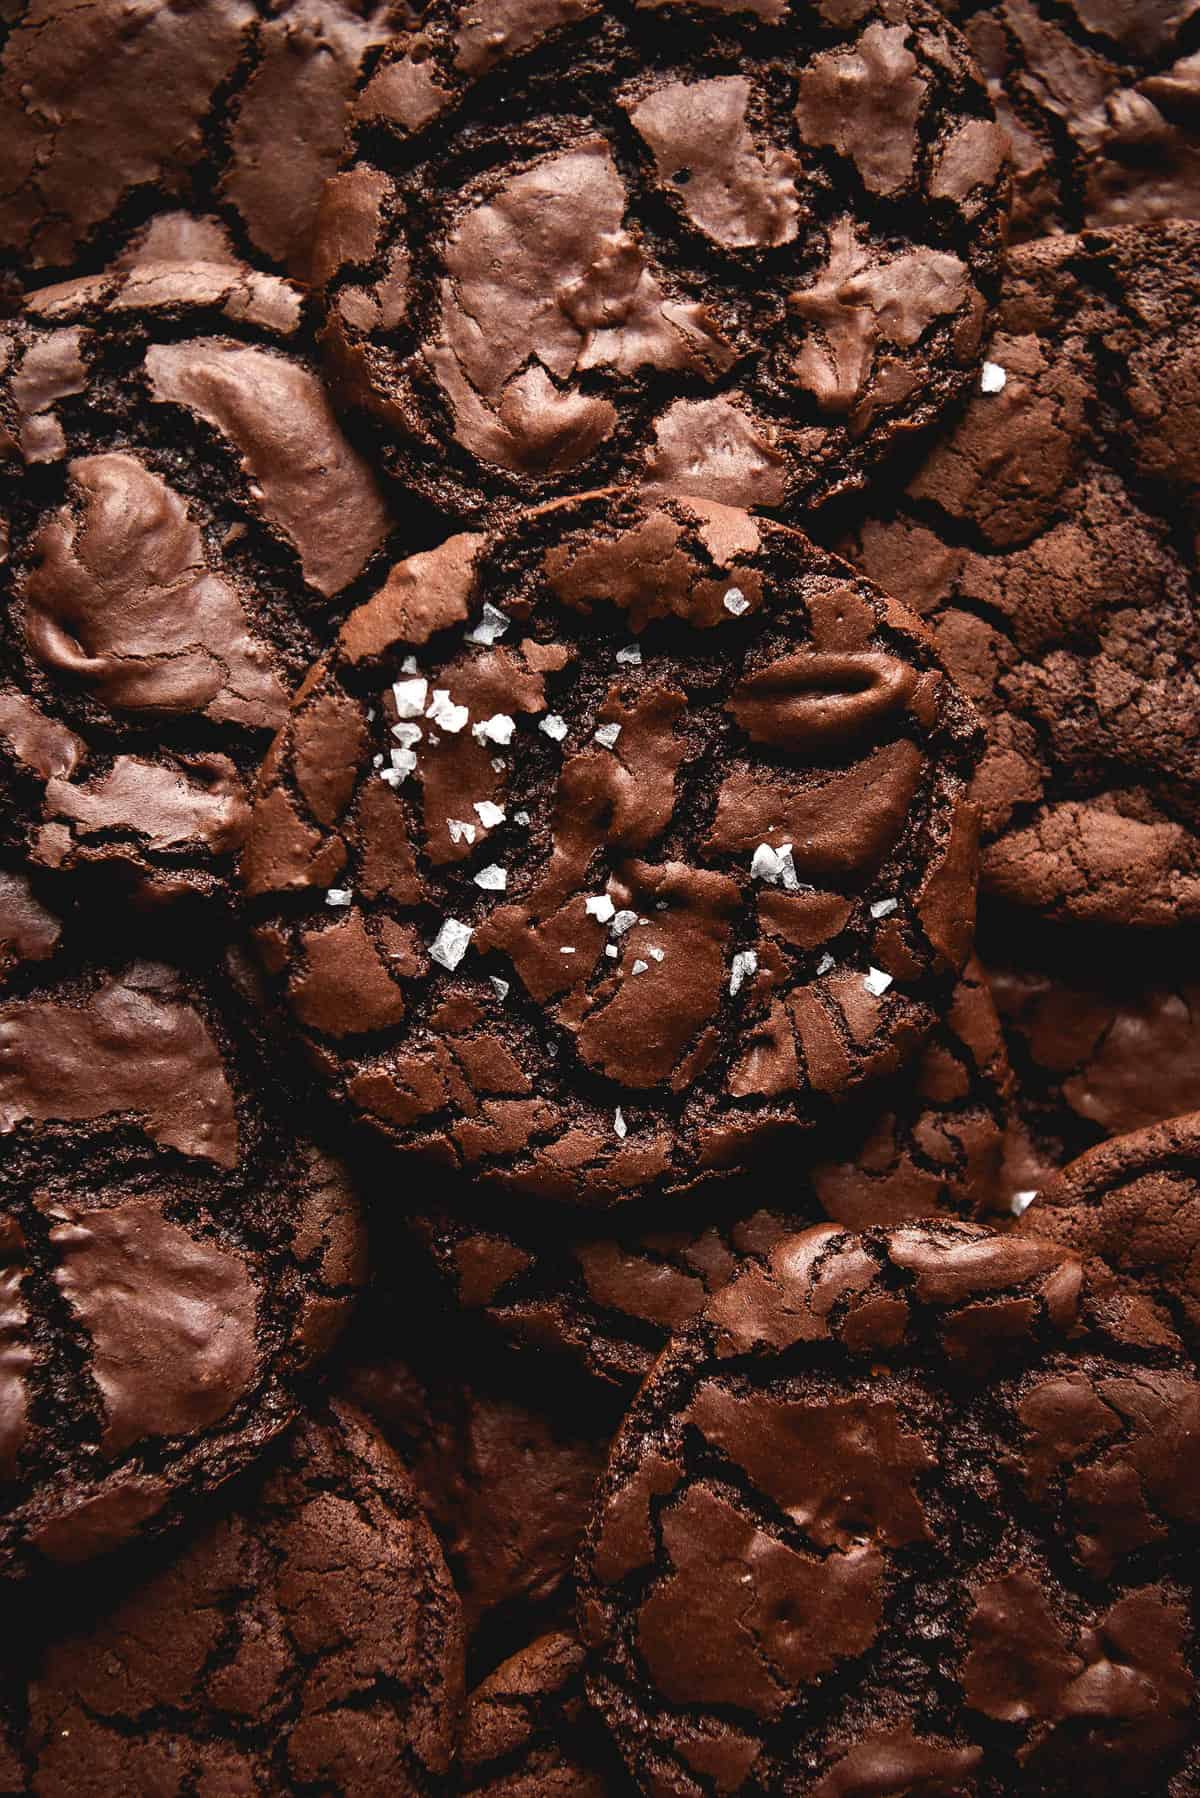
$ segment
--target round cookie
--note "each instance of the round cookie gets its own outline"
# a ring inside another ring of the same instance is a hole
[[[588,1707],[583,1689],[584,1651],[575,1635],[557,1631],[537,1638],[500,1665],[470,1693],[465,1709],[460,1755],[460,1791],[475,1798],[607,1798],[626,1787],[609,1741]]]
[[[1104,1309],[1079,1263],[1057,1246],[948,1220],[852,1235],[827,1226],[777,1245],[766,1268],[753,1264],[663,1356],[618,1433],[581,1566],[581,1628],[589,1653],[588,1688],[642,1792],[671,1795],[941,1793],[966,1798],[1195,1789],[1197,1649],[1192,1619],[1197,1521],[1195,1469],[1200,1388],[1194,1364],[1150,1330],[1109,1334]]]
[[[0,327],[0,514],[7,518],[9,600],[4,609],[4,659],[18,693],[0,692],[0,758],[36,864],[66,870],[101,865],[156,898],[223,889],[248,819],[245,781],[285,713],[288,694],[328,632],[328,612],[348,603],[391,526],[373,475],[333,417],[312,352],[307,302],[300,287],[231,262],[150,260],[30,294],[23,314]],[[66,731],[56,742],[29,720],[30,703]]]
[[[434,0],[374,69],[355,102],[349,156],[322,196],[313,269],[326,294],[329,370],[342,401],[374,426],[382,463],[403,485],[462,520],[635,474],[717,500],[752,503],[796,515],[834,492],[857,488],[884,451],[934,419],[971,376],[1002,253],[1008,195],[1006,147],[963,39],[924,0],[758,0],[601,6],[597,0]]]
[[[1149,929],[1200,919],[1200,774],[1192,749],[1200,707],[1196,549],[1184,526],[1200,491],[1200,227],[1185,223],[1040,240],[1012,254],[981,389],[900,493],[886,495],[839,540],[839,549],[928,621],[949,667],[986,716],[991,742],[973,789],[983,815],[982,891],[1041,917]]]
[[[1087,225],[1126,225],[1168,218],[1200,218],[1200,147],[1194,126],[1200,91],[1196,0],[1070,0],[1058,7],[1049,0],[937,0],[943,10],[963,30],[985,76],[998,120],[1011,137],[1014,179],[1013,234],[1019,240]]]
[[[6,172],[0,203],[0,265],[22,282],[97,268],[109,260],[132,224],[171,203],[218,212],[232,225],[248,255],[307,279],[315,211],[323,181],[337,167],[347,104],[367,62],[408,14],[405,8],[366,0],[286,0],[263,15],[247,0],[199,0],[185,7],[100,0],[83,7],[61,0],[16,0],[4,10],[8,28],[0,54],[0,164]]]
[[[115,1792],[267,1795],[320,1790],[353,1798],[432,1797],[449,1789],[463,1687],[462,1623],[450,1577],[407,1473],[379,1436],[353,1408],[335,1404],[304,1418],[264,1476],[241,1486],[232,1505],[164,1553],[121,1564],[60,1602],[33,1633],[38,1646],[20,1644],[21,1704],[9,1728],[21,1745],[28,1775],[4,1789],[45,1798],[97,1798]]]
[[[385,1142],[488,1190],[599,1205],[684,1189],[808,1129],[866,1080],[893,1073],[918,1050],[971,946],[974,822],[962,799],[978,743],[974,720],[907,613],[797,533],[740,511],[619,490],[580,497],[486,535],[461,534],[396,566],[304,682],[261,772],[241,874],[265,964],[277,978],[319,1072],[344,1108]]]
[[[671,1335],[684,1329],[735,1273],[746,1255],[764,1256],[778,1240],[828,1216],[853,1229],[939,1213],[977,1216],[994,1208],[1005,1148],[1010,1078],[997,1016],[980,969],[972,962],[917,1061],[884,1089],[813,1146],[785,1183],[765,1170],[751,1180],[732,1175],[685,1225],[662,1217],[660,1207],[626,1206],[586,1230],[571,1216],[509,1210],[502,1219],[487,1205],[414,1217],[411,1229],[431,1254],[462,1310],[482,1316],[510,1342],[537,1355],[565,1351],[593,1376],[627,1389],[644,1378]]]
[[[19,1575],[49,1563],[73,1565],[164,1526],[254,1458],[295,1414],[299,1378],[334,1342],[362,1275],[363,1241],[356,1200],[343,1169],[295,1132],[237,1019],[238,1009],[215,970],[97,957],[93,916],[58,919],[18,871],[0,877],[0,967],[7,966],[7,990],[0,994],[0,1228],[3,1240],[3,1342],[0,1423],[0,1572]]]

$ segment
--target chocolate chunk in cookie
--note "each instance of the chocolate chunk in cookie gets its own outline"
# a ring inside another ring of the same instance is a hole
[[[287,695],[314,653],[323,616],[347,600],[388,533],[389,519],[369,468],[338,427],[314,363],[302,289],[235,263],[144,261],[117,271],[40,290],[0,333],[0,508],[9,518],[11,593],[3,631],[21,691],[0,693],[0,757],[13,771],[15,809],[27,819],[30,854],[40,866],[66,870],[103,865],[159,897],[223,887],[248,822],[245,780],[286,711]],[[38,725],[31,703],[50,720]]]
[[[345,1110],[385,1142],[491,1190],[599,1205],[681,1190],[805,1131],[866,1081],[893,1073],[917,1052],[971,946],[974,820],[963,800],[978,733],[911,615],[796,533],[738,510],[617,491],[582,497],[489,535],[460,535],[395,567],[380,590],[346,619],[334,649],[306,678],[261,773],[241,874],[265,964],[281,985],[319,1072]]]
[[[929,1221],[855,1235],[827,1226],[787,1240],[730,1284],[659,1362],[617,1435],[582,1564],[581,1626],[589,1653],[588,1689],[641,1790],[681,1794],[804,1791],[825,1798],[872,1791],[1010,1794],[1190,1789],[1197,1657],[1191,1600],[1196,1543],[1195,1456],[1200,1377],[1179,1345],[1115,1329],[1102,1285],[1064,1248],[956,1222]]]
[[[340,398],[374,426],[383,465],[405,485],[462,520],[638,472],[679,491],[791,513],[858,485],[886,449],[935,419],[975,370],[983,320],[998,272],[1007,203],[1006,145],[963,39],[923,0],[855,5],[759,0],[740,8],[715,0],[600,7],[591,0],[434,0],[361,87],[348,159],[323,194],[313,272],[326,291],[328,363]]]
[[[1179,524],[1194,511],[1200,482],[1200,224],[1044,239],[1013,254],[979,392],[904,489],[854,524],[839,546],[871,575],[926,618],[951,669],[986,716],[991,743],[973,788],[983,816],[982,890],[1045,918],[1147,928],[1200,919],[1200,766],[1193,751],[1200,708],[1196,548]]]

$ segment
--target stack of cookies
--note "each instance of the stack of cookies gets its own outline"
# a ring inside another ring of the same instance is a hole
[[[10,0],[0,24],[0,1344],[0,1791],[28,1798],[454,1798],[1021,1798],[1200,1795],[1200,37],[1195,0],[271,0]]]

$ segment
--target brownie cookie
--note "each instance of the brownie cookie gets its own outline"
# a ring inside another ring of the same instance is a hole
[[[602,1228],[583,1229],[572,1217],[510,1208],[501,1219],[486,1205],[416,1216],[412,1229],[430,1251],[462,1310],[482,1315],[511,1342],[535,1352],[565,1351],[594,1376],[627,1388],[643,1379],[671,1335],[683,1329],[737,1270],[745,1255],[764,1256],[779,1239],[827,1216],[854,1229],[940,1213],[976,1216],[994,1208],[1004,1153],[1010,1078],[998,1021],[981,971],[971,963],[913,1068],[905,1070],[839,1128],[826,1133],[785,1180],[765,1172],[747,1180],[734,1174],[685,1226],[663,1219],[660,1207],[623,1206]]]
[[[111,0],[15,0],[4,9],[8,30],[0,52],[0,264],[23,282],[100,267],[109,260],[131,224],[169,203],[217,211],[230,223],[248,254],[307,279],[316,200],[341,151],[347,102],[376,51],[408,16],[406,7],[367,0],[290,0],[260,11],[248,0],[197,0],[183,8],[145,0],[133,7]]]
[[[333,1791],[351,1798],[432,1797],[448,1790],[463,1686],[461,1615],[448,1572],[407,1473],[376,1432],[352,1408],[336,1404],[303,1420],[263,1476],[242,1484],[217,1516],[166,1552],[122,1563],[91,1583],[44,1621],[37,1648],[9,1643],[8,1656],[23,1652],[23,1701],[13,1732],[25,1774],[4,1789],[50,1798],[98,1798],[111,1793],[240,1795]]]
[[[0,692],[0,752],[16,814],[28,820],[31,859],[47,868],[115,867],[157,897],[222,887],[249,818],[244,780],[284,715],[289,691],[314,654],[328,610],[347,604],[390,527],[373,475],[336,424],[312,356],[304,294],[288,281],[225,262],[141,260],[120,270],[40,290],[0,332],[0,512],[8,518],[10,602],[4,607],[4,657],[19,692]],[[31,703],[52,722],[38,724]]]
[[[77,1563],[163,1525],[253,1459],[295,1414],[298,1378],[335,1340],[362,1274],[363,1243],[356,1202],[343,1169],[302,1138],[279,1108],[218,974],[148,962],[95,962],[94,918],[58,919],[18,870],[0,874],[0,968],[7,967],[7,990],[0,994],[0,1209],[4,1252],[3,1401],[0,1407],[0,1571],[19,1574],[44,1563]]]
[[[460,535],[393,568],[381,590],[346,619],[334,648],[305,681],[263,767],[241,872],[265,963],[281,984],[316,1065],[339,1101],[378,1138],[488,1190],[604,1205],[640,1194],[678,1192],[808,1128],[866,1080],[892,1073],[918,1050],[971,946],[974,874],[974,818],[962,800],[978,741],[974,720],[908,613],[796,532],[730,508],[619,491],[582,496],[487,535]]]
[[[554,1632],[537,1638],[502,1664],[471,1693],[466,1704],[460,1752],[460,1791],[476,1798],[613,1798],[629,1788],[603,1729],[586,1702],[583,1679],[585,1658],[582,1646],[573,1634]]]
[[[1200,1275],[1196,1248],[1200,1231],[1200,1112],[1192,1113],[1097,1145],[1047,1182],[1022,1217],[1018,1230],[1058,1242],[1087,1262],[1094,1285],[1107,1307],[1108,1327],[1115,1336],[1143,1337],[1153,1332],[1173,1347],[1182,1340],[1193,1354],[1200,1339]]]
[[[856,488],[885,449],[934,419],[971,376],[1001,257],[1008,200],[1007,148],[963,39],[924,0],[697,0],[627,0],[603,7],[595,0],[435,0],[381,61],[355,101],[349,158],[321,199],[313,276],[326,287],[329,367],[342,401],[374,425],[382,464],[405,485],[461,520],[638,472],[708,498],[799,512],[833,492]]]
[[[1014,252],[980,389],[901,494],[886,497],[838,543],[860,567],[926,618],[949,667],[986,715],[991,742],[973,789],[983,813],[982,890],[1045,917],[1144,928],[1200,919],[1200,765],[1193,751],[1200,708],[1196,547],[1187,530],[1200,487],[1200,228],[1187,223],[1041,240]]]
[[[962,1798],[1196,1790],[1196,1645],[1192,1617],[1197,1526],[1196,1471],[1200,1385],[1193,1363],[1157,1329],[1127,1317],[1119,1330],[1081,1264],[1057,1245],[934,1220],[854,1236],[827,1226],[787,1240],[730,1284],[660,1361],[619,1431],[582,1562],[581,1628],[590,1654],[588,1688],[642,1791],[700,1798],[701,1793],[954,1793]]]
[[[937,0],[944,12],[962,28],[985,76],[998,119],[1011,136],[1014,179],[1013,230],[1019,240],[1057,229],[1076,230],[1087,224],[1132,224],[1167,218],[1200,218],[1200,6],[1191,0],[987,0]]]

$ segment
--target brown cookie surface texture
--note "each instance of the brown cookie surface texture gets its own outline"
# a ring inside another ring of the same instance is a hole
[[[787,1240],[730,1284],[659,1362],[618,1433],[581,1566],[580,1623],[589,1652],[587,1687],[641,1790],[650,1793],[956,1794],[956,1798],[1193,1789],[1197,1650],[1192,1626],[1198,1380],[1193,1362],[1149,1322],[1117,1329],[1091,1271],[1060,1246],[952,1221],[931,1220],[855,1235],[827,1226]]]
[[[313,269],[328,302],[326,344],[335,391],[374,427],[383,464],[403,484],[462,520],[635,473],[705,497],[794,512],[856,485],[895,440],[931,422],[971,376],[1002,250],[1008,195],[1006,144],[963,39],[922,0],[718,3],[597,5],[594,0],[486,0],[479,6],[436,0],[377,66],[355,100],[349,157],[323,195]]]
[[[971,946],[974,821],[962,798],[977,744],[974,720],[907,613],[793,531],[730,508],[616,492],[581,497],[490,535],[463,534],[394,568],[382,589],[346,620],[334,649],[306,678],[262,769],[241,873],[262,954],[335,1098],[379,1139],[487,1189],[605,1206],[638,1194],[676,1192],[806,1129],[865,1081],[893,1073],[917,1051]]]

